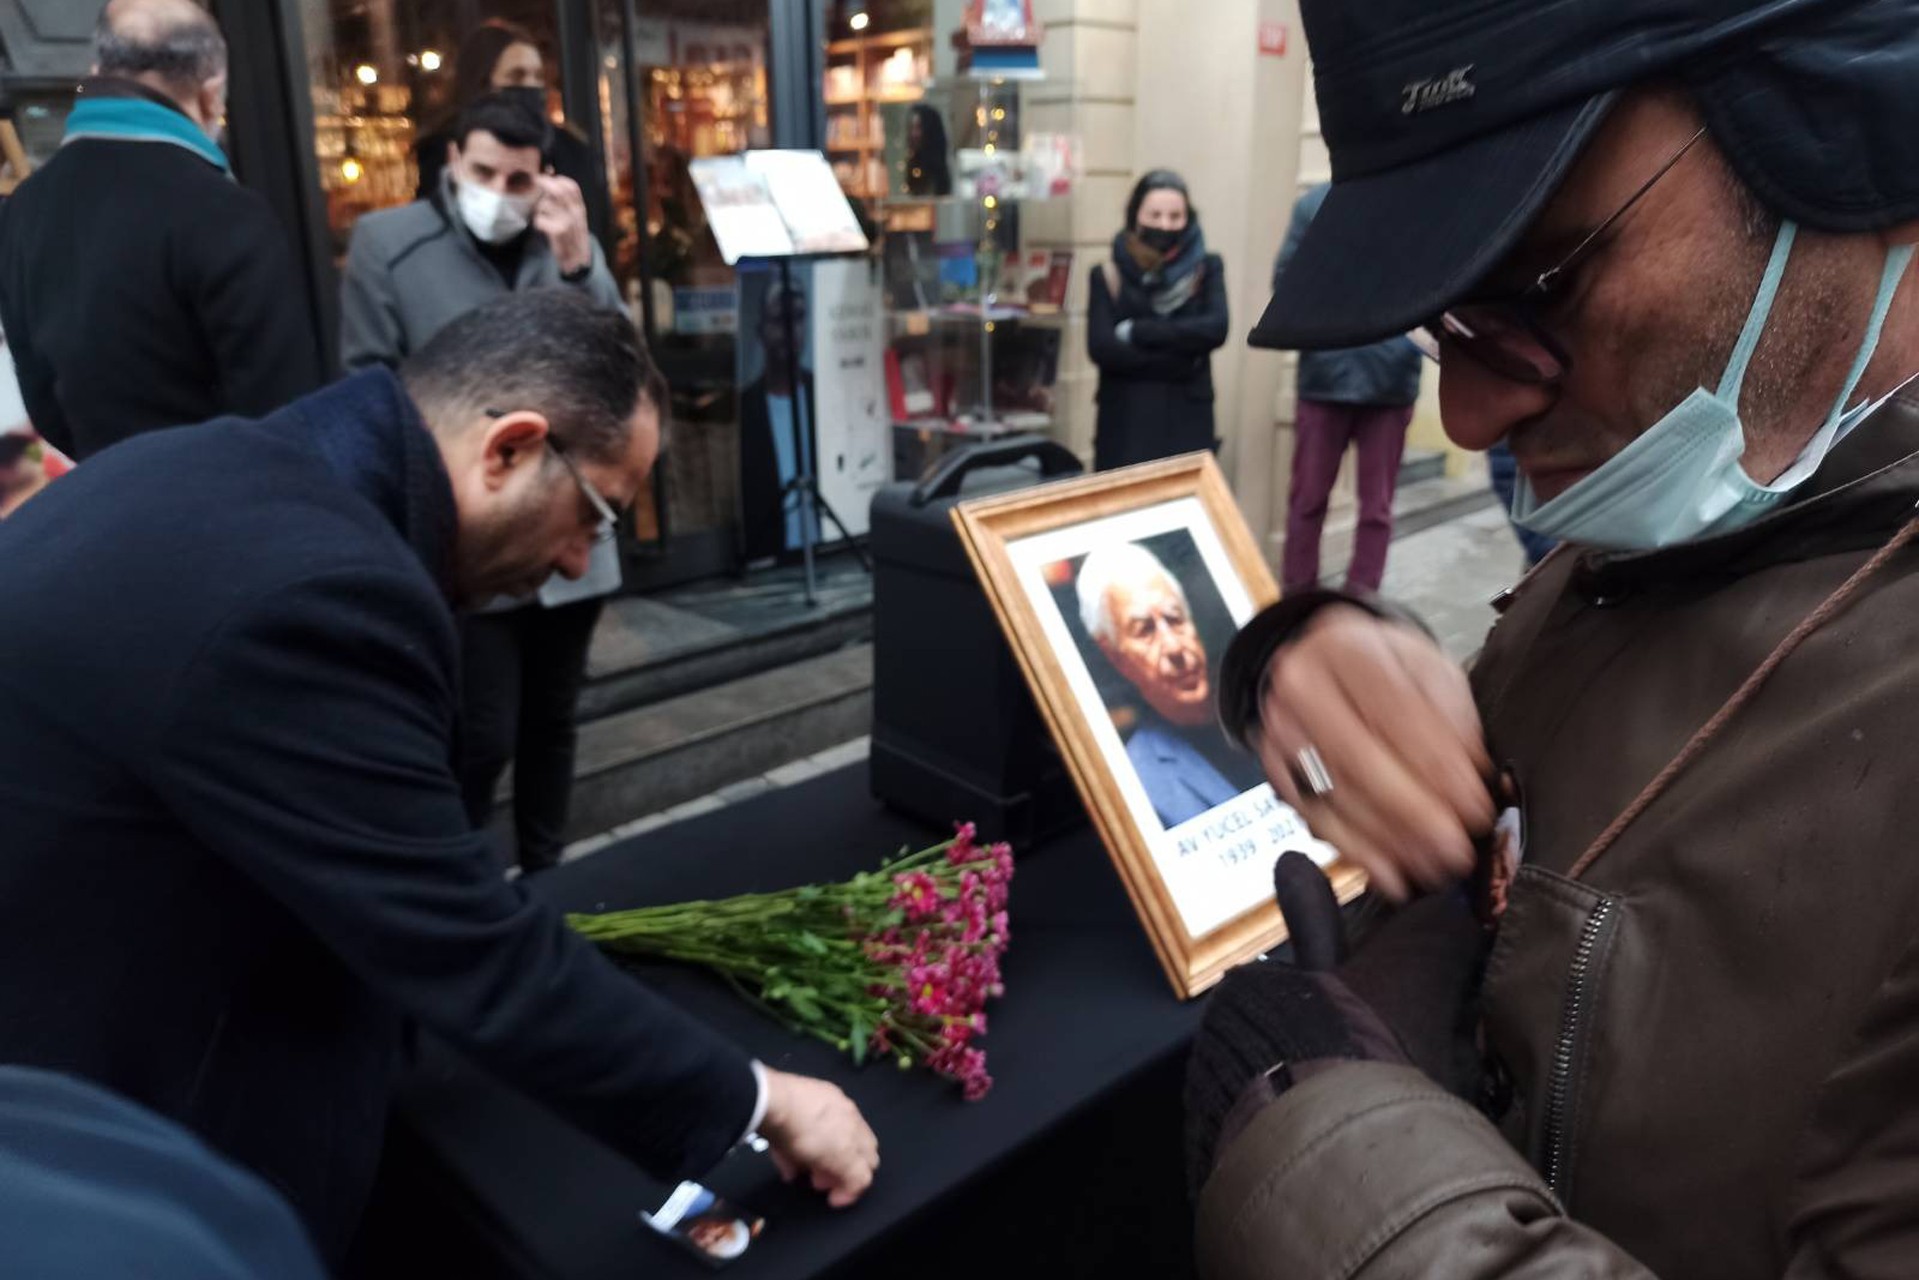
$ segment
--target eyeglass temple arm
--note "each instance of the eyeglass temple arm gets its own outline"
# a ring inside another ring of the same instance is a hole
[[[1584,255],[1590,246],[1631,209],[1708,133],[1707,127],[1702,126],[1621,206],[1588,234],[1559,264],[1542,274],[1534,283],[1531,292],[1542,292],[1550,288],[1557,278]]]

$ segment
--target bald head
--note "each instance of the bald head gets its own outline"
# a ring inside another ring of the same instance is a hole
[[[102,11],[95,33],[95,74],[133,79],[173,99],[205,127],[213,128],[224,114],[227,47],[218,27],[208,12],[192,0],[111,0]]]

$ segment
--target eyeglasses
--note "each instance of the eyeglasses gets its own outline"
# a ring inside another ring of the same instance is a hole
[[[583,474],[560,441],[555,438],[549,430],[544,442],[567,471],[592,511],[595,525],[595,544],[612,541],[627,512],[611,504]],[[504,417],[507,411],[491,408],[483,410],[491,418]]]
[[[565,468],[596,515],[595,543],[606,543],[614,538],[623,513],[612,505],[586,478],[561,444],[550,433],[546,438],[547,445]]]
[[[1422,326],[1441,348],[1453,348],[1500,376],[1529,385],[1555,386],[1572,370],[1572,357],[1542,322],[1539,316],[1561,298],[1568,275],[1588,260],[1604,235],[1632,209],[1707,133],[1701,127],[1628,200],[1590,232],[1562,261],[1544,272],[1515,296],[1460,303]]]

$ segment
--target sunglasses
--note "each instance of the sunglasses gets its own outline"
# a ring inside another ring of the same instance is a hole
[[[1422,327],[1441,351],[1454,350],[1504,378],[1528,385],[1552,386],[1562,382],[1573,366],[1572,356],[1541,319],[1562,298],[1575,271],[1590,261],[1606,233],[1637,205],[1708,132],[1702,127],[1617,209],[1589,233],[1563,260],[1542,273],[1515,295],[1460,302]]]

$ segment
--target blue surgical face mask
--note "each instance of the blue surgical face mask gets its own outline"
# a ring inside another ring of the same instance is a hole
[[[1824,423],[1792,466],[1768,486],[1753,481],[1739,464],[1747,442],[1737,406],[1746,371],[1772,310],[1796,235],[1796,224],[1787,220],[1782,226],[1750,312],[1716,393],[1700,387],[1620,452],[1547,503],[1541,503],[1522,473],[1515,491],[1512,515],[1517,524],[1542,535],[1581,545],[1612,550],[1653,550],[1741,528],[1775,508],[1814,473],[1833,445],[1875,406],[1863,405],[1848,414],[1845,407],[1877,346],[1882,326],[1915,247],[1903,244],[1889,251],[1867,330],[1841,393]]]

